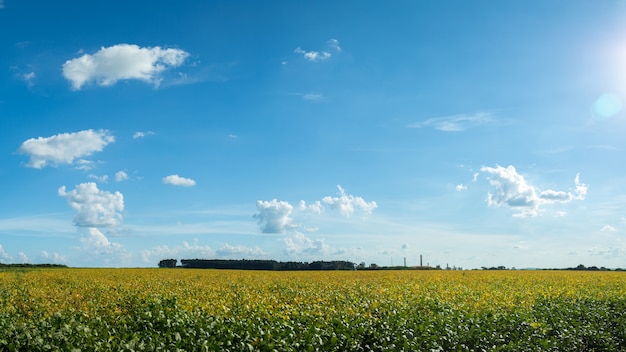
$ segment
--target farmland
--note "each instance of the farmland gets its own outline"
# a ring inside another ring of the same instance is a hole
[[[624,351],[626,344],[626,273],[610,272],[536,271],[380,271],[288,272],[200,270],[190,269],[54,269],[0,270],[0,351],[143,351],[387,351]]]

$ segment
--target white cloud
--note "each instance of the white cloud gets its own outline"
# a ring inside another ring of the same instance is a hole
[[[342,52],[340,51],[342,50],[337,39],[330,39],[327,43],[328,46],[332,49],[333,49],[338,52]]]
[[[74,160],[82,157],[91,155],[95,152],[101,152],[106,145],[114,142],[115,138],[108,131],[104,130],[95,131],[93,130],[85,130],[80,132],[70,133],[63,133],[48,137],[31,138],[22,143],[18,153],[31,156],[27,166],[39,169],[49,165],[55,166],[63,164],[73,164]],[[79,163],[85,162],[90,163],[89,161],[79,160]]]
[[[587,250],[587,254],[593,256],[619,257],[623,257],[625,253],[626,254],[624,249],[623,248],[611,247],[594,247],[590,248]]]
[[[67,258],[66,257],[55,252],[55,253],[50,254],[50,253],[46,251],[42,251],[40,254],[40,258],[41,258],[43,262],[48,262],[52,261],[53,264],[57,264],[66,262]]]
[[[346,195],[344,189],[338,184],[339,197],[333,197],[327,196],[322,199],[322,202],[329,205],[331,209],[339,209],[340,213],[345,216],[350,216],[354,213],[355,209],[361,210],[364,214],[369,215],[377,206],[376,201],[367,202],[361,197],[356,197],[352,195]]]
[[[29,263],[29,259],[27,255],[23,252],[20,251],[18,254],[18,258],[19,263]]]
[[[525,241],[519,241],[513,245],[513,248],[517,249],[524,250],[528,249],[529,247]]]
[[[28,87],[32,87],[34,84],[34,80],[35,80],[37,76],[36,76],[35,72],[30,72],[22,75],[22,78],[26,83]]]
[[[250,248],[245,246],[237,245],[239,246],[233,246],[226,243],[223,247],[217,250],[216,254],[221,257],[226,257],[231,258],[238,257],[236,258],[245,257],[259,257],[267,255],[263,250],[258,247],[258,246],[254,248]]]
[[[87,256],[86,260],[89,261],[96,262],[103,261],[108,264],[112,264],[115,266],[123,266],[133,255],[125,249],[123,245],[110,241],[99,229],[92,227],[81,230],[83,236],[79,239],[81,244],[80,253]]]
[[[97,180],[99,182],[103,183],[107,183],[108,181],[108,175],[99,176],[94,174],[89,174],[88,176],[89,178]]]
[[[458,186],[457,184],[455,188],[458,192],[459,191],[467,190],[467,186],[462,184],[458,184]]]
[[[181,177],[179,175],[175,174],[174,175],[170,175],[163,178],[162,181],[165,184],[169,184],[177,186],[190,187],[196,185],[196,181],[193,180],[193,179]]]
[[[154,135],[155,133],[151,131],[144,132],[140,131],[138,131],[133,134],[133,139],[143,138],[149,135]]]
[[[88,160],[83,159],[79,159],[73,164],[77,165],[74,167],[78,170],[87,171],[91,170],[95,168],[95,162]]]
[[[309,211],[316,214],[321,214],[323,210],[323,206],[321,202],[317,201],[311,204],[306,204],[305,200],[301,200],[299,204],[299,210],[304,211]]]
[[[299,47],[297,47],[294,51],[295,53],[302,54],[304,58],[310,61],[315,62],[325,60],[331,57],[331,53],[324,51],[320,52],[316,51],[305,51]]]
[[[482,112],[473,114],[461,114],[444,117],[433,118],[420,122],[409,125],[408,128],[418,128],[431,127],[441,131],[452,132],[457,132],[466,130],[467,128],[488,123],[494,121],[490,113]]]
[[[327,42],[327,50],[323,51],[304,51],[301,47],[297,47],[294,51],[295,53],[300,54],[307,60],[312,62],[316,62],[325,60],[329,59],[332,55],[331,51],[341,52],[341,48],[339,44],[339,41],[335,39],[332,39]]]
[[[0,246],[0,262],[5,261],[12,262],[13,258],[6,252],[2,246],[1,244]]]
[[[70,205],[77,213],[74,219],[74,224],[79,227],[111,227],[120,225],[122,221],[122,217],[121,213],[124,209],[124,204],[123,195],[119,192],[111,193],[98,189],[96,184],[92,182],[78,184],[74,190],[67,192],[65,186],[60,187],[58,191],[59,196],[65,197]]]
[[[302,94],[302,98],[305,100],[310,101],[318,101],[322,99],[322,95],[317,93],[308,93],[303,95]]]
[[[614,232],[618,230],[614,227],[610,225],[606,225],[602,227],[601,231],[612,232]]]
[[[129,178],[128,174],[124,171],[123,170],[121,171],[116,172],[114,178],[116,182],[121,182],[129,179]]]
[[[135,79],[158,85],[161,81],[160,74],[168,68],[181,66],[190,53],[177,49],[163,49],[159,47],[147,47],[143,48],[136,45],[124,44],[119,44],[109,47],[103,47],[93,55],[85,54],[80,57],[66,61],[63,65],[63,76],[70,81],[74,90],[79,90],[86,84],[92,82],[101,86],[110,86],[121,80]]]
[[[122,257],[129,257],[130,255],[126,250],[123,245],[110,241],[103,233],[96,228],[91,227],[87,228],[80,240],[84,250],[90,254],[101,255],[114,255]]]
[[[290,229],[295,227],[292,219],[290,216],[294,207],[285,201],[279,201],[274,199],[271,201],[257,201],[257,208],[259,212],[252,216],[257,219],[263,233],[283,233]]]
[[[325,205],[332,209],[338,209],[341,214],[347,217],[353,215],[355,211],[359,211],[368,216],[377,206],[376,202],[367,202],[362,198],[351,195],[347,195],[341,186],[337,186],[339,190],[339,197],[326,196],[321,200],[308,204],[302,199],[296,208],[286,201],[279,201],[276,199],[269,201],[257,201],[257,206],[258,212],[252,216],[257,219],[260,227],[263,233],[283,233],[296,228],[304,228],[315,232],[316,228],[310,226],[306,227],[295,223],[292,217],[295,209],[298,216],[307,213],[319,215],[323,213]]]
[[[492,207],[508,206],[519,212],[513,216],[523,217],[538,216],[540,206],[544,204],[561,203],[571,202],[573,200],[584,200],[588,186],[580,182],[578,173],[575,178],[575,188],[574,192],[557,191],[551,190],[539,191],[533,186],[528,184],[522,175],[518,174],[515,168],[511,165],[506,168],[498,165],[494,168],[490,167],[482,167],[481,171],[493,175],[489,180],[490,184],[496,188],[495,193],[488,192],[488,205]]]
[[[180,245],[171,247],[166,245],[158,246],[152,248],[148,250],[143,250],[141,253],[142,261],[146,263],[152,263],[156,266],[160,260],[173,258],[178,260],[183,259],[205,259],[213,257],[216,253],[209,246],[196,244],[198,243],[190,244],[188,242],[184,242]]]
[[[307,237],[303,234],[299,232],[295,232],[294,234],[284,239],[285,247],[285,253],[289,255],[300,255],[304,254],[319,255],[327,254],[330,250],[329,246],[325,243],[324,239],[317,239],[313,240]]]

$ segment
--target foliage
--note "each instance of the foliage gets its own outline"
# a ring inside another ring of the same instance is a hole
[[[376,271],[282,272],[158,269],[49,269],[0,273],[0,351],[217,351],[582,351],[625,351],[626,342],[626,277],[617,272],[477,271]]]
[[[303,262],[280,262],[273,260],[254,260],[210,259],[181,259],[182,268],[226,269],[251,270],[266,270],[289,271],[314,270],[355,270],[355,264],[348,261],[315,261],[311,263]],[[164,267],[163,263],[167,261],[174,261],[174,265],[170,267],[175,267],[175,258],[168,260],[163,260],[159,263],[159,267]]]

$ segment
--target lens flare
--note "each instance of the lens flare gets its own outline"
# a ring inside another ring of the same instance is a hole
[[[606,93],[597,99],[592,106],[591,110],[592,116],[596,119],[600,120],[604,120],[609,119],[615,116],[621,112],[623,105],[621,98],[617,95],[613,93]]]

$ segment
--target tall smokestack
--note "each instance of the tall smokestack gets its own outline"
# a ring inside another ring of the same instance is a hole
[[[404,257],[404,267],[408,266],[406,264],[406,257]]]
[[[423,266],[422,257],[421,253],[420,256],[420,267]]]

